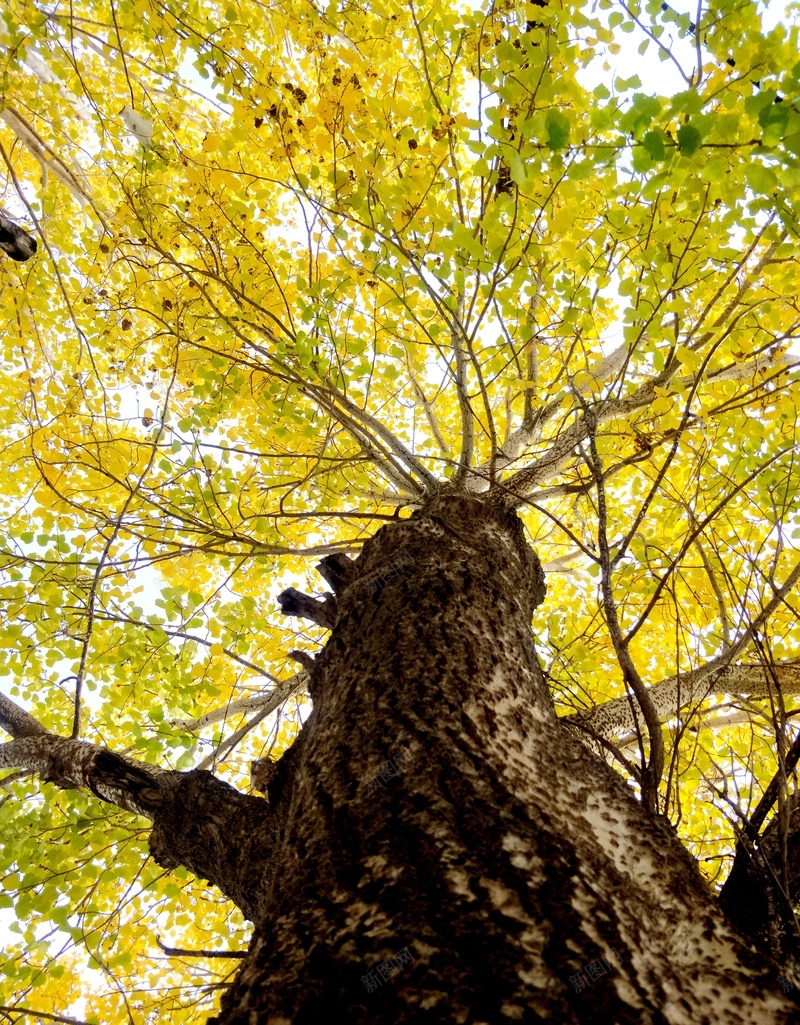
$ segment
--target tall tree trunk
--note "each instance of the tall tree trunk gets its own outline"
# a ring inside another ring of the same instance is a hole
[[[534,653],[531,613],[544,596],[543,575],[515,514],[475,498],[451,495],[438,498],[412,517],[384,527],[364,548],[351,582],[341,581],[337,603],[325,603],[334,625],[326,647],[310,668],[314,710],[268,786],[268,802],[241,803],[233,816],[218,815],[217,839],[230,853],[215,869],[213,854],[197,866],[245,905],[256,926],[251,948],[216,1020],[219,1025],[309,1025],[338,1020],[354,1025],[529,1022],[611,1023],[800,1023],[800,1012],[781,991],[776,968],[756,955],[727,925],[688,854],[668,824],[647,814],[623,781],[577,742],[557,719]],[[191,816],[177,814],[181,787],[174,807],[157,815],[151,846],[161,863],[185,862]],[[189,774],[184,785],[198,787],[198,774]]]

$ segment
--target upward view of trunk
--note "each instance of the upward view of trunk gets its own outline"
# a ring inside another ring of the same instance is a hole
[[[188,864],[234,898],[256,924],[251,947],[215,1021],[216,1025],[309,1025],[336,1020],[358,1025],[527,1022],[680,1025],[800,1022],[800,1011],[782,991],[777,970],[728,927],[688,854],[668,824],[647,814],[628,786],[573,738],[557,719],[534,652],[531,613],[544,596],[543,574],[515,514],[476,498],[442,494],[422,510],[379,531],[352,566],[342,565],[326,608],[333,632],[309,669],[314,709],[296,742],[276,766],[265,799],[242,797],[204,773],[188,773],[178,787],[174,802],[156,816],[150,847],[162,865]]]

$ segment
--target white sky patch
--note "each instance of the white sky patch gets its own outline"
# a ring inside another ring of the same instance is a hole
[[[695,37],[691,35],[680,37],[677,25],[665,24],[665,31],[658,41],[649,38],[643,30],[633,24],[622,3],[617,3],[609,12],[598,12],[596,2],[592,7],[592,12],[607,21],[615,11],[624,15],[624,21],[614,29],[614,45],[620,49],[614,54],[604,46],[597,57],[578,73],[578,79],[591,90],[600,83],[612,88],[613,79],[629,79],[634,75],[639,75],[642,92],[670,96],[689,88],[686,78],[696,71],[698,53]],[[761,15],[763,32],[767,33],[778,24],[798,24],[800,20],[800,8],[797,3],[775,0],[774,4],[758,4]],[[694,25],[699,13],[702,19],[702,5],[690,0],[669,0],[669,6],[677,15],[686,15]],[[701,34],[700,58],[708,56],[703,47]],[[624,30],[629,25],[632,31]],[[664,51],[670,52],[674,60]]]

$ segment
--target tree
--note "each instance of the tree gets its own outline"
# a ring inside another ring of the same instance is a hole
[[[0,1012],[6,1020],[258,1023],[547,1022],[797,1022],[800,868],[793,696],[798,694],[796,382],[800,253],[797,218],[800,70],[794,22],[763,23],[759,6],[714,3],[688,16],[666,5],[547,3],[274,5],[85,0],[52,12],[10,0],[2,22],[4,206],[12,229],[40,242],[34,258],[1,265],[4,316],[2,667],[3,905],[12,916]],[[629,74],[635,48],[673,70],[672,82]]]

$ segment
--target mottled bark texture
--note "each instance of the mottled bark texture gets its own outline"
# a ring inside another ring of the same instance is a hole
[[[231,796],[232,819],[220,819],[216,880],[256,921],[251,949],[215,1020],[218,1025],[317,1025],[334,1020],[356,1025],[531,1022],[660,1025],[800,1023],[799,1011],[780,990],[777,971],[732,933],[672,829],[647,815],[623,782],[558,723],[534,651],[530,616],[544,594],[543,576],[515,515],[477,499],[450,495],[383,529],[366,545],[350,581],[337,595],[337,617],[329,639],[312,668],[313,713],[268,785],[268,801]],[[183,815],[204,814],[200,791],[185,794]],[[168,861],[168,835],[157,821],[158,859]],[[173,860],[188,863],[185,847]]]

